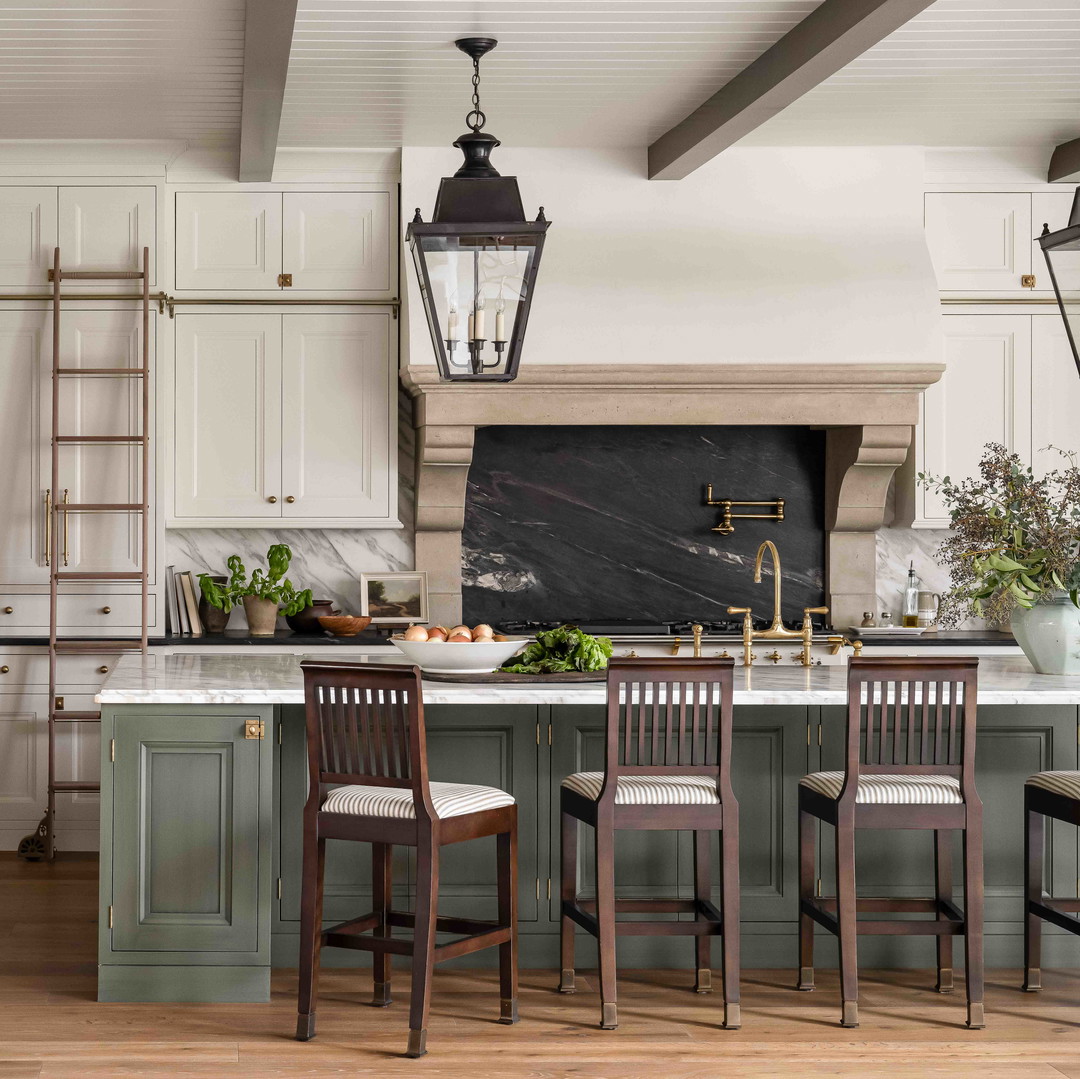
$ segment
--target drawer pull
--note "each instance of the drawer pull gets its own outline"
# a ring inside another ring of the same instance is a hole
[[[7,664],[0,666],[0,674],[6,674],[10,672],[10,668]]]
[[[296,500],[294,496],[290,495],[285,498],[285,502],[291,504],[295,503]]]
[[[277,497],[272,495],[268,497],[267,501],[272,504],[276,503],[277,501]]]
[[[105,606],[101,608],[101,613],[105,615],[111,614],[112,610],[111,606]]]
[[[107,665],[103,665],[98,668],[98,672],[102,674],[106,674],[109,672],[109,668]]]
[[[13,613],[13,606],[5,606],[2,613],[9,614]]]

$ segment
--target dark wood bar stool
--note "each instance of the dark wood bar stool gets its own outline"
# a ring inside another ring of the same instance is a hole
[[[500,948],[500,1023],[517,1022],[517,807],[512,796],[495,788],[466,784],[429,782],[420,675],[417,668],[306,661],[301,664],[304,673],[310,788],[304,812],[303,864],[297,1040],[313,1038],[321,946],[326,945],[374,952],[374,1005],[390,1005],[391,956],[412,956],[412,986],[407,1056],[418,1057],[425,1053],[433,963],[496,945]],[[498,918],[495,922],[436,916],[441,846],[491,835],[497,836]],[[328,838],[372,844],[373,912],[322,930],[325,843]],[[416,913],[391,910],[392,846],[397,844],[416,848]],[[459,939],[436,946],[436,931],[459,935]],[[394,928],[413,929],[411,941],[393,937]]]
[[[561,788],[561,992],[574,992],[574,923],[581,926],[598,939],[603,1030],[617,1028],[616,967],[616,935],[628,934],[673,936],[690,935],[696,937],[696,991],[711,990],[711,937],[721,936],[725,1028],[736,1029],[740,1024],[739,955],[739,874],[738,807],[730,783],[733,674],[733,659],[647,659],[612,659],[608,671],[605,771],[576,773],[563,780]],[[690,830],[694,831],[695,899],[615,899],[614,844],[616,830]],[[579,821],[594,827],[597,877],[595,902],[577,896],[577,846]],[[711,902],[710,838],[719,830],[722,867],[720,911]],[[616,921],[616,913],[693,913],[695,921]]]
[[[938,992],[952,992],[952,935],[964,934],[969,1028],[984,1027],[982,804],[975,787],[974,772],[978,659],[965,657],[851,658],[848,673],[848,706],[845,771],[809,774],[799,784],[800,861],[800,990],[813,990],[814,921],[839,937],[843,1027],[858,1027],[857,938],[859,934],[928,934],[937,936]],[[935,840],[936,896],[928,899],[856,898],[855,829],[933,829]],[[815,818],[834,825],[836,844],[836,897],[815,898]],[[964,911],[952,901],[951,830],[963,832]],[[858,912],[926,912],[935,914],[935,920],[857,920]]]
[[[1080,936],[1080,919],[1074,916],[1080,909],[1080,898],[1054,898],[1044,891],[1044,854],[1045,820],[1047,816],[1080,827],[1080,771],[1045,771],[1030,777],[1025,784],[1025,818],[1026,910],[1024,991],[1035,992],[1041,990],[1041,950],[1042,924],[1044,920]]]

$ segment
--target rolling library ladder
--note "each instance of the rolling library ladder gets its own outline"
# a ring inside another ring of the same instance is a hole
[[[149,352],[149,249],[142,249],[142,271],[62,271],[57,247],[50,275],[53,299],[52,326],[51,487],[47,494],[46,559],[50,572],[48,770],[47,809],[36,833],[23,839],[18,850],[24,858],[52,860],[55,852],[55,815],[57,794],[100,791],[100,781],[75,781],[57,776],[56,734],[59,724],[100,723],[100,712],[64,710],[56,688],[64,682],[57,676],[64,656],[88,652],[147,651],[148,636],[149,594],[149,499],[150,375]],[[61,354],[61,283],[69,280],[138,281],[141,285],[141,342],[139,366],[95,367],[64,366]],[[60,454],[64,447],[96,443],[130,444],[141,453],[138,503],[69,503],[67,489],[59,499],[61,467]],[[141,630],[138,638],[114,639],[64,637],[59,610],[64,586],[73,582],[137,582],[141,583]],[[137,433],[93,435],[64,433],[61,380],[85,378],[141,379],[141,404],[138,414]],[[67,515],[97,513],[137,515],[140,528],[140,570],[112,571],[105,566],[71,572],[65,568],[68,560],[67,544],[59,542],[61,533],[66,533]]]

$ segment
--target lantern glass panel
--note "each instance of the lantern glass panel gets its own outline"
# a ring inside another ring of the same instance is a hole
[[[416,236],[414,250],[421,281],[427,281],[428,294],[426,301],[433,334],[438,334],[451,376],[484,373],[494,376],[505,371],[518,351],[524,331],[540,236],[532,235],[441,235]]]
[[[1051,234],[1045,234],[1041,239],[1044,254],[1066,330],[1072,355],[1078,374],[1080,374],[1080,302],[1065,297],[1063,290],[1067,292],[1074,286],[1080,265],[1080,226],[1070,226]]]

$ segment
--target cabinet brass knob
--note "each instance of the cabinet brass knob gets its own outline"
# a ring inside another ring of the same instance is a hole
[[[276,503],[277,501],[277,497],[272,495],[268,497],[267,501],[272,504]]]
[[[7,664],[0,666],[0,674],[6,674],[10,672],[10,668]]]
[[[295,503],[296,500],[294,496],[290,495],[285,498],[285,502],[290,504]]]
[[[109,668],[107,665],[103,665],[98,668],[98,672],[102,674],[106,674],[109,672]]]
[[[109,606],[105,606],[101,608],[101,613],[107,615],[112,612],[112,608]]]
[[[5,606],[2,613],[9,614],[13,613],[13,606]]]

